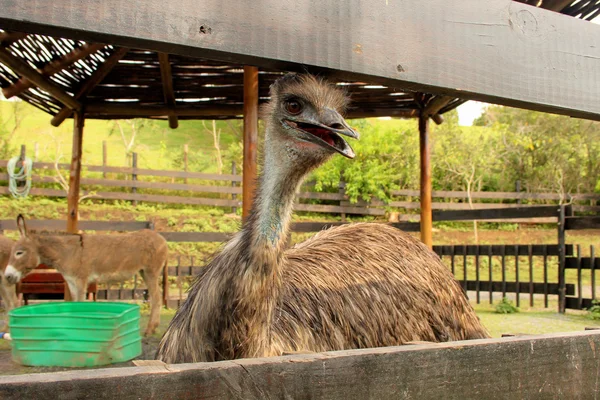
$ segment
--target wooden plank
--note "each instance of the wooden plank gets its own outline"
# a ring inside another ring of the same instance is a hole
[[[230,239],[232,234],[227,233],[215,232],[159,232],[160,235],[164,237],[167,241],[172,242],[224,242]]]
[[[46,0],[30,0],[26,4],[13,0],[0,0],[0,25],[4,28],[116,44],[181,55],[219,60],[282,70],[316,67],[341,77],[457,97],[600,120],[600,88],[596,73],[600,68],[600,47],[591,45],[590,39],[600,36],[600,26],[557,13],[508,0],[475,1],[471,0],[429,0],[424,7],[423,1],[377,2],[356,0],[344,3],[280,0],[246,4],[242,7],[224,9],[221,0],[208,0],[202,3],[202,18],[196,17],[199,5],[192,0],[169,4],[158,0],[56,1],[48,8]],[[398,46],[399,37],[405,43],[421,43],[421,46]],[[305,29],[309,22],[319,23],[319,29]],[[271,18],[265,20],[265,9]],[[157,30],[157,25],[169,28]]]
[[[600,229],[600,217],[565,217],[565,230],[579,230],[596,229]]]
[[[385,210],[374,208],[352,207],[345,207],[329,205],[307,204],[296,204],[293,208],[297,211],[322,212],[331,213],[344,213],[351,214],[374,215],[385,215]]]
[[[433,211],[433,217],[434,221],[450,221],[487,219],[487,220],[511,218],[553,217],[558,216],[558,206],[534,206],[530,207],[508,208],[481,209],[479,210],[460,210],[438,211]]]
[[[514,192],[472,192],[470,196],[474,199],[525,200],[560,200],[565,197],[555,193],[536,193]],[[436,198],[456,198],[467,199],[467,191],[432,191],[432,197]],[[575,201],[588,200],[600,200],[600,195],[592,193],[585,193],[581,194],[573,194],[569,197]],[[419,190],[402,189],[390,192],[394,196],[419,196]]]
[[[580,301],[579,297],[575,296],[569,296],[565,297],[565,308],[568,309],[575,309],[579,310],[586,309],[590,308],[593,304],[592,299],[584,298]]]
[[[134,231],[143,229],[147,229],[151,226],[149,221],[79,221],[79,229],[85,231]],[[27,228],[34,230],[64,231],[65,227],[65,220],[45,220],[27,219]],[[11,219],[12,220],[0,220],[0,230],[17,230],[16,221]]]
[[[95,172],[120,173],[130,175],[134,174],[151,176],[164,177],[184,178],[193,179],[207,180],[230,181],[241,182],[242,178],[241,175],[223,174],[212,174],[193,172],[178,171],[158,170],[137,168],[125,167],[109,167],[89,165],[84,165],[83,168],[88,171]],[[54,163],[34,162],[32,168],[35,169],[54,169],[55,167]],[[59,169],[69,169],[70,164],[60,163],[62,164],[58,164]],[[7,160],[0,160],[0,168],[5,168],[7,164]]]
[[[267,398],[330,399],[377,399],[382,400],[403,398],[428,399],[452,398],[457,399],[511,398],[544,399],[560,396],[567,398],[593,398],[596,392],[595,378],[600,372],[599,358],[600,332],[589,330],[580,332],[525,336],[432,344],[421,344],[372,349],[353,350],[217,362],[72,371],[0,377],[0,397],[6,400],[33,398],[41,400],[56,398],[56,393],[68,393],[71,398],[87,398],[91,392],[97,400],[118,398],[122,400],[159,398],[178,399],[263,399]]]
[[[7,50],[3,48],[0,48],[0,61],[8,67],[14,72],[30,81],[40,88],[47,92],[52,96],[65,105],[74,110],[81,110],[82,104],[62,89],[62,88],[52,81],[43,76],[24,61],[14,56]]]
[[[530,282],[506,282],[505,292],[510,293],[520,293],[532,291],[533,294],[544,294],[545,287],[543,282],[533,282],[531,285]],[[466,285],[468,291],[476,291],[478,287],[482,291],[490,291],[490,282],[486,280],[467,280]],[[503,281],[493,281],[491,284],[491,292],[503,292]],[[558,283],[547,283],[548,293],[551,295],[558,295],[558,291],[559,287]],[[575,284],[567,284],[566,287],[567,295],[571,295],[575,294]]]
[[[465,255],[470,256],[474,256],[478,254],[488,254],[490,250],[493,256],[514,256],[517,248],[516,245],[437,245],[433,247],[433,251],[440,255],[453,255],[461,256]],[[536,245],[531,245],[532,256],[559,256],[559,245]],[[518,248],[519,255],[524,256],[529,256],[528,248],[520,245]],[[573,255],[573,245],[565,245],[567,255]]]
[[[565,269],[578,269],[578,258],[573,258],[567,257],[565,260]],[[580,269],[592,269],[592,257],[580,257],[581,263]],[[600,269],[600,258],[594,257],[593,269]]]

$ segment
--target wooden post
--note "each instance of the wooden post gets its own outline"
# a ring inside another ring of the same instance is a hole
[[[232,161],[232,175],[236,175],[237,171],[236,170],[236,162],[234,161]],[[237,213],[237,207],[233,206],[235,207],[232,207],[232,213],[235,214]],[[234,189],[237,186],[236,181],[232,181],[231,184]],[[232,200],[236,200],[237,198],[237,194],[233,193],[232,194]]]
[[[133,151],[132,156],[132,167],[133,171],[132,176],[132,180],[133,182],[137,181],[137,175],[135,170],[137,169],[137,153]],[[132,186],[132,194],[138,193],[137,192],[137,188],[134,186]],[[137,204],[137,200],[133,200],[132,203],[135,207]]]
[[[258,68],[250,66],[244,66],[244,101],[243,138],[244,142],[243,157],[243,220],[247,217],[251,208],[255,191],[257,171],[257,147],[258,125]]]
[[[422,114],[419,118],[420,150],[420,207],[421,211],[420,218],[420,223],[421,239],[428,247],[432,248],[432,225],[431,172],[430,160],[429,135],[429,118]]]
[[[345,195],[345,187],[346,185],[344,179],[343,181],[343,177],[340,177],[340,179],[338,187],[338,193],[342,195]],[[341,218],[341,222],[346,222],[346,213],[342,212],[343,213],[340,213]],[[340,206],[341,204],[341,203],[345,200],[340,200]]]
[[[102,156],[103,178],[106,179],[107,155],[107,145],[106,141],[103,141],[102,144]]]
[[[558,294],[559,298],[558,305],[558,309],[559,313],[565,313],[566,309],[566,288],[565,265],[566,254],[565,235],[565,206],[560,204],[558,212],[558,237],[559,257],[558,280],[558,287],[559,285]]]
[[[74,125],[72,149],[72,155],[70,167],[69,184],[69,189],[67,198],[68,204],[67,227],[66,226],[67,233],[74,234],[78,232],[78,207],[80,186],[81,170],[82,146],[82,140],[85,118],[83,112],[74,112]],[[72,298],[67,284],[65,282],[64,297],[64,301],[71,301]]]
[[[184,170],[187,174],[188,170],[188,144],[184,144],[184,148],[183,150],[184,154],[183,155],[184,166]],[[184,183],[187,184],[188,182],[188,180],[186,176],[184,179]]]

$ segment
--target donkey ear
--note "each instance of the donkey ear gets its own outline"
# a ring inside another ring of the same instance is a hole
[[[26,226],[25,219],[22,214],[19,214],[17,218],[17,226],[21,237],[28,237],[29,233],[27,228]]]

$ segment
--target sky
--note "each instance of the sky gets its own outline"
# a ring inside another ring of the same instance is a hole
[[[459,117],[459,125],[464,126],[472,126],[473,120],[480,116],[483,110],[487,103],[485,103],[474,101],[469,101],[464,103],[457,108],[458,113]]]

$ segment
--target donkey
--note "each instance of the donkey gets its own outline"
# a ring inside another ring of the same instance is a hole
[[[115,282],[130,279],[138,270],[147,285],[151,308],[150,319],[144,335],[153,334],[160,323],[160,309],[162,301],[159,286],[159,280],[162,270],[167,264],[168,249],[166,240],[159,234],[151,230],[143,230],[127,234],[97,235],[76,234],[72,235],[36,235],[29,233],[23,215],[18,215],[17,224],[21,236],[14,246],[4,274],[9,283],[15,283],[41,264],[54,268],[62,274],[75,301],[84,301],[87,286],[91,282]]]
[[[14,241],[4,236],[0,236],[0,297],[4,302],[6,314],[17,305],[16,288],[14,284],[10,284],[4,276],[4,272],[9,260]]]

